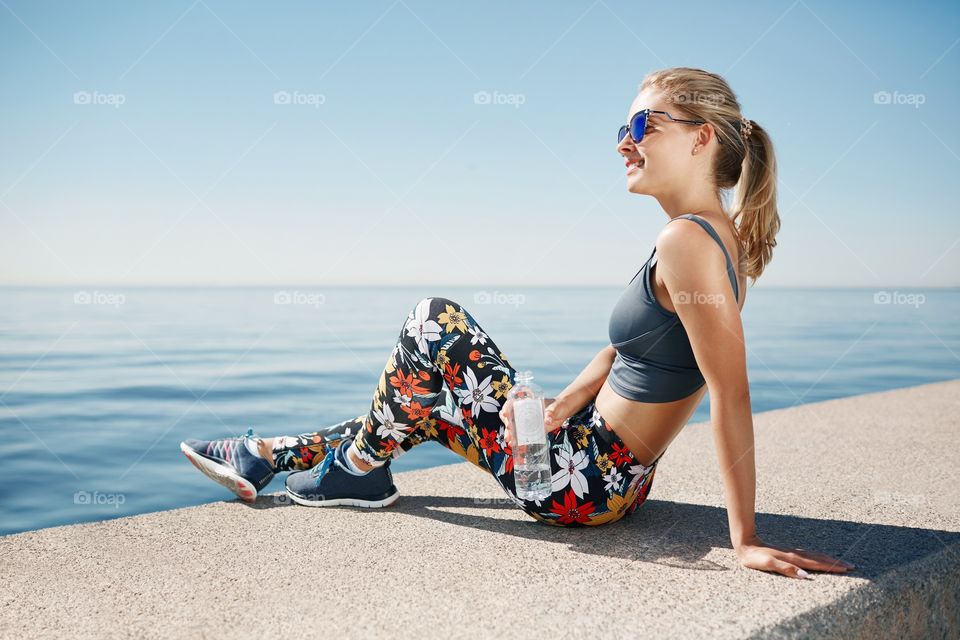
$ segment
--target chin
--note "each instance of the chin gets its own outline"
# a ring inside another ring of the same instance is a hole
[[[642,180],[632,180],[628,183],[627,188],[628,192],[639,195],[650,195],[648,190],[645,187]]]

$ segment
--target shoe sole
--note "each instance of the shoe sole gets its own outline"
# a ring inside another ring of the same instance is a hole
[[[207,458],[192,449],[185,443],[181,443],[180,448],[183,453],[194,466],[212,480],[227,488],[245,502],[250,503],[255,502],[258,493],[253,484],[239,475],[230,467]]]
[[[339,506],[353,506],[365,508],[380,508],[388,506],[392,504],[400,497],[400,493],[394,485],[391,488],[393,492],[386,498],[379,500],[366,500],[355,498],[342,498],[326,500],[311,500],[297,495],[293,493],[288,489],[286,491],[287,496],[293,501],[300,505],[314,507]]]

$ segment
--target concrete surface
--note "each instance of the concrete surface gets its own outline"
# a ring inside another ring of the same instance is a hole
[[[648,501],[630,517],[610,525],[569,531],[539,524],[509,504],[493,480],[468,462],[395,476],[402,498],[386,510],[304,508],[269,495],[250,507],[235,500],[96,523],[57,527],[0,538],[0,638],[67,637],[85,638],[446,637],[640,638],[653,637],[958,637],[960,600],[960,513],[958,502],[960,379],[755,414],[759,489],[757,505],[759,533],[768,541],[823,551],[852,561],[859,567],[850,575],[817,574],[807,582],[741,568],[730,547],[718,468],[708,424],[690,424],[663,458]],[[185,463],[182,473],[197,473]]]

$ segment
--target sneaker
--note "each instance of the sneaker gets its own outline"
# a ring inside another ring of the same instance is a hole
[[[291,473],[286,479],[286,492],[293,501],[305,506],[353,506],[371,508],[385,507],[396,501],[400,494],[394,484],[389,464],[374,468],[364,474],[358,474],[350,470],[346,465],[346,450],[353,443],[353,438],[343,438],[337,447],[329,451],[321,463],[308,470]]]
[[[226,487],[244,501],[251,503],[255,501],[259,491],[268,485],[275,474],[268,461],[251,453],[246,447],[246,439],[253,437],[253,430],[249,429],[245,436],[209,441],[190,439],[180,443],[180,450],[197,468],[211,479]]]

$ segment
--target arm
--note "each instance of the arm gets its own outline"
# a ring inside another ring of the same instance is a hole
[[[684,229],[671,224],[658,244],[660,276],[669,291],[680,320],[686,331],[699,368],[706,381],[710,395],[711,423],[724,488],[731,542],[735,549],[755,537],[755,493],[756,487],[753,427],[742,324],[737,303],[727,275],[724,257],[714,241],[699,228]],[[675,294],[684,291],[685,297]]]
[[[572,383],[567,386],[555,399],[549,398],[545,400],[545,428],[549,431],[559,429],[565,420],[581,409],[598,394],[612,366],[616,352],[612,345],[608,345],[599,352]],[[513,442],[511,400],[507,400],[503,405],[499,415],[505,426],[505,436],[508,442]]]
[[[589,402],[595,398],[607,377],[612,366],[616,351],[612,345],[606,345],[583,370],[557,397],[554,402],[556,406],[555,411],[561,422],[581,409]]]
[[[730,538],[733,548],[737,549],[756,538],[755,515],[755,498],[756,480],[754,446],[754,436],[749,393],[738,395],[727,391],[715,395],[711,389],[711,418],[715,445],[725,491]]]
[[[687,334],[698,365],[706,381],[711,399],[711,421],[724,488],[731,542],[741,563],[747,567],[801,578],[809,576],[804,569],[837,572],[853,569],[853,565],[821,553],[765,544],[757,535],[755,524],[756,472],[754,450],[754,436],[743,332],[738,305],[727,275],[724,257],[714,241],[691,221],[684,221],[668,227],[661,235],[662,241],[658,242],[658,271],[665,284]]]

